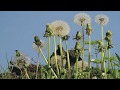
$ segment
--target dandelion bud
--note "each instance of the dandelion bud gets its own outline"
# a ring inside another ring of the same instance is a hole
[[[52,26],[49,24],[46,25],[46,30],[44,36],[45,37],[53,36],[52,35],[53,33]]]
[[[35,44],[39,46],[40,44],[41,46],[41,44],[40,40],[38,36],[36,36],[34,37],[35,43]]]
[[[112,35],[112,31],[108,30],[106,33],[106,36],[111,37]]]
[[[94,31],[93,30],[90,23],[87,24],[86,33],[88,35],[92,35],[90,34]]]
[[[20,52],[18,50],[14,50],[16,51],[16,56],[19,57],[20,57]]]
[[[76,37],[72,39],[76,39],[78,42],[80,40],[82,36],[81,37],[80,31],[77,31],[76,36]]]

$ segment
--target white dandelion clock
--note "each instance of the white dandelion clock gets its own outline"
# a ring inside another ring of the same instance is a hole
[[[41,44],[40,46],[36,45],[33,41],[32,47],[33,45],[33,49],[34,49],[38,52],[40,52],[40,48],[39,50],[40,47],[43,52],[47,47],[46,43],[45,42],[45,41],[40,40]]]
[[[62,65],[62,60],[60,55],[57,55],[57,63],[60,68]],[[51,56],[51,62],[50,60],[51,64],[51,65],[55,65],[56,61],[55,56],[54,55],[52,58]],[[67,65],[66,64],[66,59],[63,59],[63,66]]]
[[[32,63],[31,62],[32,58],[31,58],[27,55],[24,54],[20,52],[20,56],[15,56],[15,60],[13,62],[15,63],[13,64],[19,67],[19,68],[23,68],[25,65],[28,66]]]
[[[76,15],[75,14],[74,21],[77,25],[82,25],[80,26],[84,25],[87,25],[87,23],[91,23],[91,18],[88,14],[84,13],[80,13]]]
[[[82,60],[80,61],[78,61],[78,68],[82,70]],[[84,61],[83,69],[84,71],[87,66],[88,68],[88,62]],[[75,63],[74,68],[76,64],[77,63]]]
[[[96,14],[95,21],[95,22],[102,25],[106,25],[109,21],[109,17],[105,15],[101,14],[97,15]]]
[[[53,31],[53,35],[59,36],[62,37],[69,34],[70,30],[70,26],[64,21],[60,20],[57,20],[51,23],[51,24]]]

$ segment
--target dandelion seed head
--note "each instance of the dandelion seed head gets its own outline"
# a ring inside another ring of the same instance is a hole
[[[69,34],[70,30],[70,26],[64,21],[60,20],[57,20],[51,23],[51,24],[53,31],[53,35],[60,36],[62,37]]]
[[[75,14],[74,21],[77,25],[88,25],[86,24],[91,22],[91,18],[88,14],[84,13],[80,13],[76,15]]]
[[[62,65],[62,60],[60,55],[57,55],[57,63],[60,68]],[[56,61],[55,58],[55,56],[53,56],[52,58],[51,56],[51,61],[50,61],[52,65],[54,65]],[[63,60],[63,66],[67,65],[66,64],[66,60],[64,58]]]
[[[78,61],[78,68],[82,70],[82,61]],[[88,62],[84,61],[83,69],[85,70],[86,67],[88,67]],[[77,63],[75,63],[74,68],[76,64]]]
[[[24,55],[26,54],[20,52],[20,56],[15,56],[15,59],[13,61],[14,65],[18,64],[16,65],[20,67],[18,68],[23,68],[26,64],[28,67],[31,63],[32,57],[31,59],[28,55]]]
[[[95,21],[95,22],[102,25],[106,25],[109,21],[109,17],[105,15],[101,14],[97,15],[96,14]]]

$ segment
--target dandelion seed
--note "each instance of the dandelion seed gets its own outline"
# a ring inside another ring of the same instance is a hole
[[[67,65],[66,64],[66,59],[65,59],[61,59],[61,56],[59,55],[57,55],[57,63],[60,68],[62,65],[62,60],[63,60],[63,66]],[[51,64],[54,65],[56,61],[55,58],[55,56],[52,56],[51,60]]]
[[[33,45],[33,49],[34,49],[38,52],[40,52],[39,47],[44,51],[47,47],[46,43],[44,41],[40,40],[41,44],[39,46],[37,45],[33,42],[32,47]]]
[[[74,21],[77,25],[88,25],[86,24],[91,22],[91,18],[88,14],[84,13],[80,13],[76,15],[75,14]]]
[[[62,37],[69,34],[70,30],[70,26],[64,21],[60,20],[57,20],[51,23],[51,24],[53,31],[53,35],[59,36]]]
[[[95,22],[102,25],[106,25],[109,21],[109,17],[105,15],[101,14],[97,15],[96,14],[95,21]]]

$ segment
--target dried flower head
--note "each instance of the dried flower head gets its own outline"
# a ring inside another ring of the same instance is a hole
[[[109,21],[109,20],[108,16],[101,14],[97,15],[96,14],[95,21],[95,22],[102,25],[106,25]]]
[[[88,14],[84,13],[80,13],[76,15],[75,14],[74,21],[77,25],[82,25],[80,26],[84,25],[88,25],[86,24],[91,22],[91,18]]]
[[[51,24],[53,31],[53,35],[59,36],[62,37],[69,34],[70,30],[70,26],[64,21],[60,20],[58,20],[51,23]]]
[[[60,55],[57,55],[57,63],[60,68],[62,65],[62,60],[63,60],[63,65],[64,67],[66,64],[66,59],[63,59],[61,57]],[[54,65],[56,61],[55,58],[55,56],[52,56],[51,59],[51,65]]]
[[[45,50],[47,46],[45,42],[41,40],[40,39],[41,44],[40,45],[36,45],[34,41],[33,43],[32,46],[33,44],[33,49],[34,49],[38,52],[40,52],[39,48],[40,48],[44,51]]]

